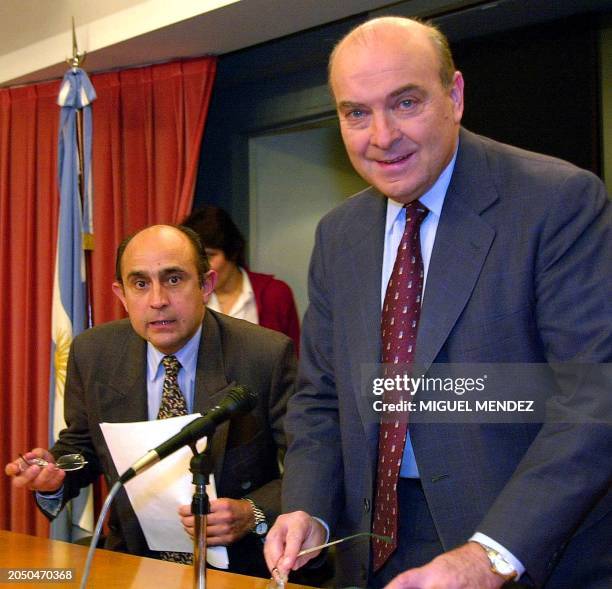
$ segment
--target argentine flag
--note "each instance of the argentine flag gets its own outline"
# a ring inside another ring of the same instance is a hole
[[[92,125],[91,103],[96,97],[94,89],[86,73],[81,68],[71,68],[64,76],[58,99],[61,108],[58,159],[60,194],[60,206],[53,292],[50,400],[50,444],[54,443],[61,429],[65,428],[64,413],[64,390],[69,349],[73,338],[88,327],[88,311],[84,246],[91,250],[91,237],[93,233],[91,171]],[[72,541],[93,534],[93,491],[91,487],[82,490],[52,523],[51,534],[53,538]],[[79,173],[80,162],[77,133],[77,110],[82,110],[83,177],[84,195],[80,192]]]

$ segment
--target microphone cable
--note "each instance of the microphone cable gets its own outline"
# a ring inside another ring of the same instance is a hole
[[[101,534],[102,526],[114,498],[122,486],[122,483],[118,480],[113,485],[104,503],[97,521],[94,533],[92,537],[88,552],[84,570],[80,585],[80,589],[85,589],[86,587],[94,554]]]

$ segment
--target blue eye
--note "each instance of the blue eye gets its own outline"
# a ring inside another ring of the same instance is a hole
[[[408,98],[403,100],[399,102],[399,107],[405,110],[407,110],[411,109],[415,107],[417,103],[414,99],[410,98]]]
[[[347,112],[345,116],[350,119],[357,119],[361,118],[365,115],[364,111],[360,110],[353,110],[348,112]]]

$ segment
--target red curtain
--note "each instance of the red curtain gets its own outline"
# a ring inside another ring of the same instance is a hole
[[[96,324],[117,318],[122,312],[119,302],[109,293],[114,274],[115,248],[124,236],[140,228],[153,223],[177,223],[191,211],[202,134],[211,94],[216,64],[214,58],[206,58],[91,76],[98,97],[93,106],[93,160],[95,249],[93,253],[93,311]]]
[[[2,284],[0,291],[0,356],[3,360],[3,368],[0,372],[0,388],[2,399],[0,406],[0,452],[2,466],[27,448],[48,443],[49,430],[48,423],[51,304],[52,276],[59,205],[57,182],[57,152],[59,113],[55,103],[59,89],[59,82],[0,91],[0,273]],[[0,480],[0,528],[33,533],[46,533],[47,524],[43,515],[34,515],[29,494],[21,489],[13,493],[8,477],[2,476]]]
[[[57,184],[57,154],[59,107],[55,104],[60,81],[14,89],[0,89],[0,274],[3,283],[0,292],[0,358],[4,359],[0,377],[0,456],[3,465],[25,449],[48,444],[48,425],[51,301],[59,199]],[[99,98],[93,103],[93,165],[95,250],[92,255],[92,291],[94,323],[99,324],[122,316],[122,309],[111,294],[116,246],[124,236],[151,223],[176,223],[189,213],[192,203],[202,135],[216,69],[216,58],[209,57],[90,76]],[[7,476],[0,477],[0,528],[45,536],[49,530],[46,520],[35,508],[28,492],[13,489]]]

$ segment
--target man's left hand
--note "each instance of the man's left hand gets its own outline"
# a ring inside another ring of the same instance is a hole
[[[240,539],[250,532],[254,525],[255,519],[250,503],[248,501],[225,498],[210,501],[210,512],[207,516],[207,544],[210,546],[230,544]],[[189,535],[193,538],[195,531],[195,519],[191,512],[191,505],[183,505],[178,509],[182,524]]]
[[[499,589],[504,583],[504,579],[491,571],[489,560],[481,547],[474,543],[470,542],[456,549],[440,555],[424,566],[406,571],[396,577],[384,589]]]

